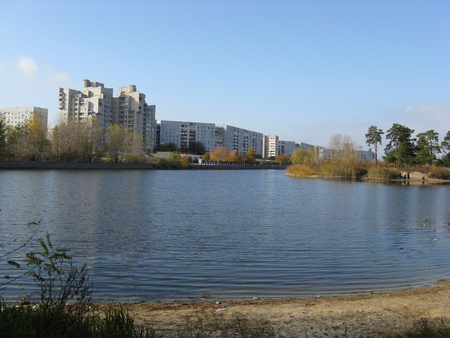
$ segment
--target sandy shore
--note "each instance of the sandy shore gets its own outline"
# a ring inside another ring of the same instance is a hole
[[[364,295],[359,295],[340,297],[325,297],[305,299],[273,300],[263,300],[219,302],[207,301],[180,303],[153,303],[123,304],[135,320],[136,324],[151,327],[166,336],[174,336],[176,330],[186,325],[186,318],[195,318],[200,313],[207,313],[226,319],[238,313],[257,320],[266,320],[273,326],[280,337],[375,337],[389,331],[411,327],[414,321],[422,317],[431,318],[445,317],[450,319],[450,279],[446,279],[430,287],[414,288],[399,291]]]

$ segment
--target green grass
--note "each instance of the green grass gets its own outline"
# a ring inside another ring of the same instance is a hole
[[[145,329],[134,324],[134,321],[126,311],[119,307],[110,308],[102,312],[90,312],[82,313],[75,311],[69,307],[62,309],[57,307],[51,308],[39,304],[33,305],[14,305],[3,302],[0,305],[0,337],[16,338],[27,337],[33,338],[70,337],[78,338],[109,337],[157,337],[156,333],[151,329]]]

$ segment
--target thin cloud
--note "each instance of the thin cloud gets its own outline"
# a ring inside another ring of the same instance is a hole
[[[415,129],[416,133],[424,132],[431,129],[444,133],[450,130],[450,102],[446,102],[441,104],[429,104],[417,106],[410,106],[406,107],[403,115],[405,119],[405,125]]]
[[[60,72],[58,73],[52,66],[48,65],[45,66],[45,71],[42,75],[45,80],[49,85],[66,86],[71,84],[71,80],[69,74],[65,72]]]
[[[37,73],[39,69],[36,64],[33,58],[25,56],[21,56],[18,61],[17,66],[23,75],[28,76],[32,76]]]

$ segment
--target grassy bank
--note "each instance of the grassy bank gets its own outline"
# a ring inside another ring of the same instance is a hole
[[[417,180],[425,179],[430,180],[450,180],[450,168],[438,167],[431,166],[423,167],[411,166],[402,168],[398,168],[384,164],[356,163],[347,167],[344,165],[330,161],[323,161],[318,163],[308,164],[297,164],[288,166],[286,170],[289,175],[299,177],[311,177],[346,179],[369,180],[380,180],[389,181],[402,179],[406,173],[409,174],[415,173],[413,177],[410,176],[410,179]]]

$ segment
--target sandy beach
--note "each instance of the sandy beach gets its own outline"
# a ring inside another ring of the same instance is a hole
[[[340,297],[317,297],[306,299],[233,301],[221,301],[201,300],[197,302],[175,303],[154,303],[122,304],[135,320],[136,324],[151,327],[166,336],[175,336],[175,332],[186,325],[188,318],[193,320],[202,314],[206,314],[224,319],[231,318],[238,313],[252,319],[267,321],[275,330],[278,337],[375,337],[394,330],[400,330],[410,327],[418,318],[435,318],[444,317],[450,320],[450,278],[429,287],[413,288],[406,290]]]

